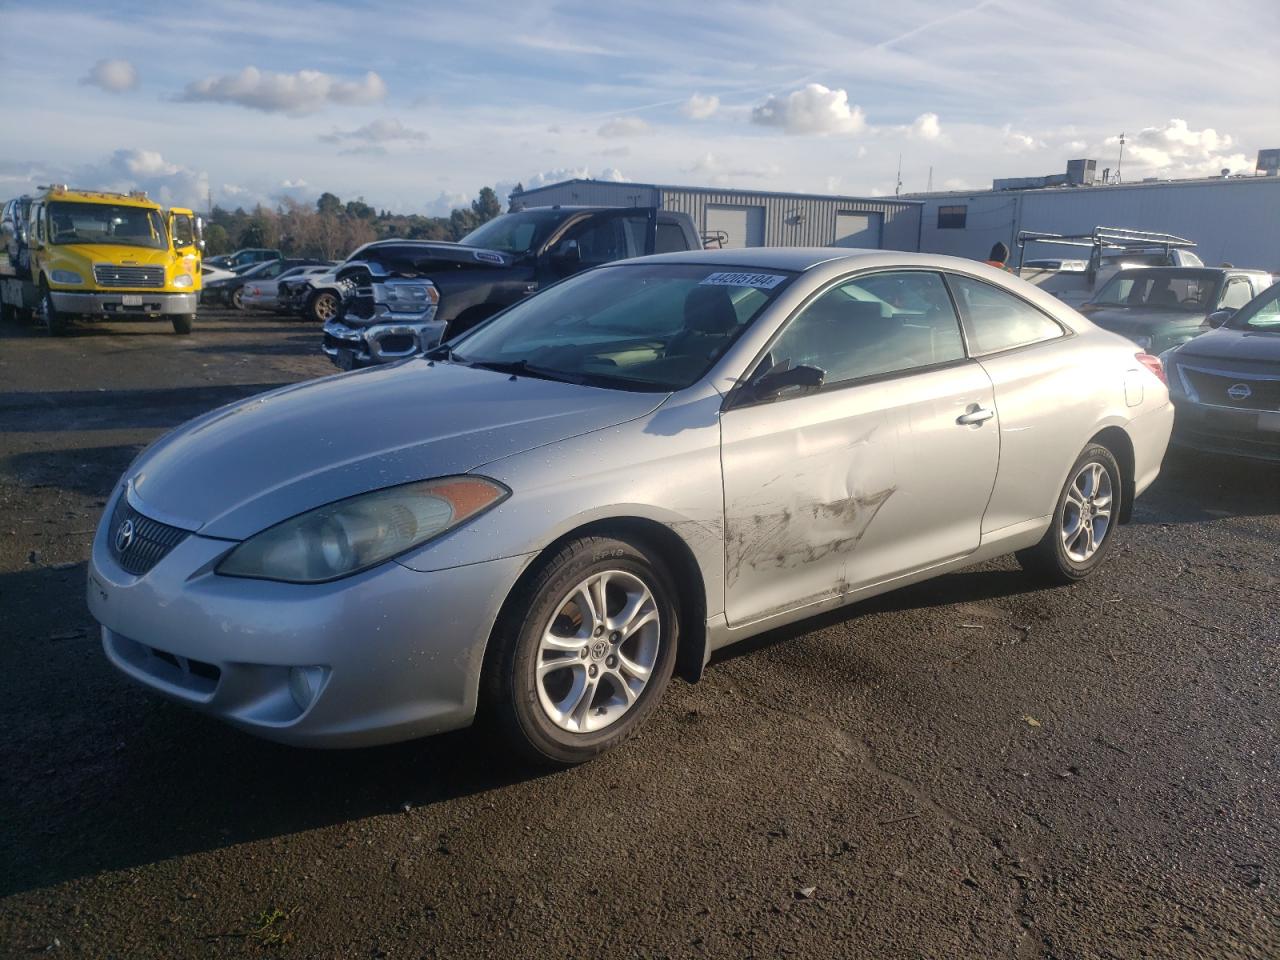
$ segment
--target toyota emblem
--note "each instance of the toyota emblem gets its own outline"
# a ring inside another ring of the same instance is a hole
[[[1239,401],[1247,399],[1253,394],[1251,389],[1246,383],[1235,383],[1228,388],[1227,394],[1231,399]]]
[[[130,519],[125,519],[117,529],[114,540],[115,545],[118,552],[123,553],[128,550],[132,543],[135,535],[134,522]]]

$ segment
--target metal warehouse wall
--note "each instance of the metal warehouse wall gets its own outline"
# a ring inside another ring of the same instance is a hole
[[[836,215],[841,212],[878,213],[883,217],[881,248],[914,251],[918,249],[921,209],[918,204],[896,204],[872,200],[817,197],[794,197],[729,190],[719,192],[675,189],[662,189],[662,207],[666,209],[688,213],[699,230],[706,229],[706,209],[708,205],[759,206],[765,209],[765,244],[769,246],[828,246],[836,238]]]
[[[1197,242],[1196,252],[1208,265],[1230,262],[1238,266],[1280,271],[1280,177],[1251,177],[1229,179],[1064,189],[1032,190],[925,197],[920,247],[923,251],[984,259],[994,242],[1007,242],[1016,258],[1015,236],[1020,229],[1060,233],[1086,233],[1101,225],[1172,233]],[[937,225],[939,206],[966,205],[966,226],[962,229],[939,229]],[[1028,256],[1055,257],[1067,255],[1063,250],[1043,245],[1029,247]]]
[[[706,229],[706,209],[707,205],[759,206],[765,209],[765,244],[773,246],[827,246],[836,238],[836,214],[848,212],[881,214],[882,220],[881,248],[914,251],[919,249],[922,206],[917,202],[894,202],[871,199],[756,193],[733,190],[719,191],[591,181],[571,181],[525,191],[519,199],[523,206],[579,205],[602,206],[657,205],[665,209],[689,213],[699,231]]]

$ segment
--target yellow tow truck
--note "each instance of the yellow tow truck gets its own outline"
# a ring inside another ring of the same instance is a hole
[[[0,251],[0,306],[6,316],[28,311],[54,334],[62,333],[75,316],[96,320],[169,318],[176,333],[191,333],[201,292],[202,220],[187,208],[164,208],[141,192],[123,194],[56,186],[44,188],[35,196],[15,199],[5,206],[0,228],[6,250]]]

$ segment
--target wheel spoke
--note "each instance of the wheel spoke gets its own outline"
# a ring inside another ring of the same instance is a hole
[[[646,683],[651,673],[651,669],[631,659],[619,652],[617,655],[618,659],[618,671],[624,678],[628,676]]]
[[[611,680],[611,685],[616,688],[624,700],[625,706],[627,709],[635,702],[638,697],[638,691],[632,687],[626,678],[619,670],[608,674]]]
[[[556,634],[549,629],[544,634],[541,646],[542,651],[567,652],[572,652],[576,654],[581,648],[587,636],[564,637]],[[589,636],[589,629],[586,635]]]
[[[626,640],[647,624],[658,620],[658,613],[656,607],[650,605],[649,609],[631,620],[621,631],[623,641]]]
[[[607,618],[607,595],[606,590],[608,574],[602,574],[588,581],[586,585],[586,593],[593,622],[593,626],[606,624]]]
[[[607,618],[608,629],[621,631],[625,636],[632,631],[631,624],[651,597],[647,589],[628,593],[622,609],[615,616]]]
[[[566,716],[578,730],[582,730],[598,687],[598,678],[587,677],[577,693],[568,709],[564,711]]]
[[[576,655],[572,657],[561,657],[542,660],[537,667],[537,673],[540,678],[544,677],[548,674],[567,668],[582,668],[582,660]]]

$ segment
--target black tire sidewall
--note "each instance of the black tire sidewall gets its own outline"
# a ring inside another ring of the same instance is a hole
[[[57,310],[52,299],[51,289],[43,285],[41,293],[43,303],[44,319],[47,332],[51,335],[56,336],[60,335],[66,330],[67,324],[66,318],[61,315]]]
[[[243,310],[243,287],[237,287],[232,293],[230,297],[230,306],[237,310]]]
[[[641,725],[658,705],[673,671],[679,639],[675,587],[662,562],[642,548],[617,539],[593,537],[571,542],[543,563],[516,600],[512,614],[494,639],[500,646],[495,708],[513,742],[525,755],[539,763],[565,766],[584,762],[623,742]],[[537,692],[536,668],[540,635],[569,591],[588,576],[613,568],[639,577],[649,588],[658,606],[662,639],[652,675],[634,706],[620,719],[605,729],[586,734],[575,734],[558,728],[543,711]]]
[[[1064,579],[1075,580],[1083,579],[1104,562],[1112,546],[1122,506],[1123,489],[1122,476],[1118,463],[1110,450],[1099,444],[1091,443],[1082,452],[1073,465],[1060,493],[1047,539],[1048,545],[1052,548],[1054,564]],[[1085,466],[1093,462],[1100,463],[1108,472],[1112,486],[1112,499],[1110,521],[1102,542],[1092,557],[1082,563],[1074,560],[1068,556],[1060,534],[1061,526],[1067,502],[1067,494],[1076,477]]]

